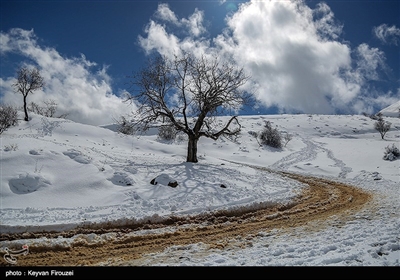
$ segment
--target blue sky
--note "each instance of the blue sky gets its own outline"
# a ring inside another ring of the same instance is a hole
[[[363,112],[373,113],[400,99],[399,79],[400,1],[342,1],[338,0],[326,1],[221,1],[217,0],[189,1],[131,1],[127,0],[79,1],[68,0],[36,1],[2,0],[0,8],[1,28],[0,53],[1,57],[0,88],[0,102],[20,105],[21,97],[13,93],[11,85],[17,68],[23,65],[38,66],[46,80],[46,88],[28,97],[28,101],[42,102],[47,99],[57,100],[61,112],[68,112],[72,120],[93,124],[107,123],[132,109],[120,101],[128,87],[128,76],[140,68],[149,53],[158,52],[167,55],[184,50],[207,53],[228,54],[253,77],[247,88],[256,95],[258,107],[251,110],[247,108],[245,113],[326,113],[355,114]]]

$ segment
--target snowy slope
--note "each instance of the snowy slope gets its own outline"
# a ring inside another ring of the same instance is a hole
[[[397,118],[395,117],[400,117],[400,99],[399,101],[394,103],[387,107],[381,110],[379,113],[380,113],[384,116],[391,117]]]

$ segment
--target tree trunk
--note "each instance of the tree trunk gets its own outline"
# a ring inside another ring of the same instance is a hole
[[[193,135],[189,135],[188,147],[187,156],[187,162],[191,162],[196,163],[198,162],[197,157],[197,149],[198,137],[197,137]]]
[[[28,115],[27,108],[26,96],[25,95],[23,99],[24,103],[24,107],[25,117],[25,121],[29,121]]]

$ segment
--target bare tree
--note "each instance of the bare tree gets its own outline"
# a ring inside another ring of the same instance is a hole
[[[389,122],[384,121],[382,115],[378,115],[378,120],[374,123],[374,127],[380,134],[382,139],[384,139],[385,134],[389,131],[391,127],[391,123]]]
[[[24,108],[25,116],[25,121],[29,120],[28,116],[27,103],[26,99],[29,94],[37,90],[42,88],[44,85],[44,80],[37,68],[31,69],[26,68],[28,67],[21,67],[17,72],[17,82],[13,84],[15,92],[19,93],[23,95]]]
[[[229,112],[233,109],[248,104],[251,100],[251,95],[241,88],[249,78],[244,72],[243,68],[236,67],[232,62],[222,61],[217,58],[208,58],[204,56],[197,58],[192,55],[186,54],[171,59],[161,56],[152,57],[147,65],[132,77],[132,86],[136,88],[133,95],[129,96],[128,100],[134,101],[139,108],[134,114],[133,120],[137,129],[147,130],[156,120],[168,120],[176,129],[188,135],[187,162],[198,162],[197,155],[197,147],[198,141],[202,136],[216,140],[221,136],[237,135],[241,128],[237,116],[231,116],[225,124],[217,123],[216,116]]]

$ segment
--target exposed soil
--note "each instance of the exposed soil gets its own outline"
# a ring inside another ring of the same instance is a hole
[[[201,242],[207,244],[212,248],[218,248],[222,249],[229,245],[227,240],[239,236],[249,240],[259,232],[302,226],[313,221],[326,220],[333,215],[345,219],[361,209],[366,203],[372,199],[372,195],[357,188],[340,182],[308,176],[284,172],[279,174],[301,182],[307,185],[291,203],[284,205],[277,205],[255,210],[237,210],[233,212],[222,211],[208,214],[188,217],[172,217],[166,221],[156,224],[129,225],[118,228],[105,225],[97,228],[83,228],[61,233],[36,233],[12,235],[0,235],[1,240],[8,240],[43,237],[54,238],[58,236],[70,237],[79,234],[115,232],[117,237],[109,241],[92,244],[78,238],[70,247],[49,247],[39,245],[29,246],[29,254],[19,257],[17,266],[91,266],[100,264],[119,265],[133,262],[151,253],[161,252],[172,245],[186,245]],[[161,231],[139,235],[130,233],[139,229],[165,228],[169,227],[169,231]],[[9,265],[3,259],[1,265]]]

